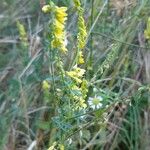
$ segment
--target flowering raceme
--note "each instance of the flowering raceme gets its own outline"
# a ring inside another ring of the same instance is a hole
[[[65,23],[67,19],[67,15],[66,10],[67,12],[67,7],[59,7],[55,5],[55,4],[51,2],[51,5],[47,5],[43,6],[42,11],[45,13],[53,12],[54,15],[52,27],[53,33],[52,31],[53,38],[51,42],[52,49],[53,48],[59,49],[59,50],[64,53],[67,52],[66,44],[66,40],[65,36],[66,38],[65,27]]]
[[[64,24],[64,23],[67,19],[67,13],[66,15],[67,8],[65,7],[60,7],[56,6],[56,10],[54,11],[56,11],[56,15],[55,15],[57,20],[61,23]]]
[[[86,100],[85,100],[87,95],[88,89],[88,84],[86,80],[84,79],[82,79],[82,84],[81,82],[80,88],[77,84],[76,86],[75,84],[70,87],[70,88],[72,92],[72,98],[74,99],[75,103],[76,104],[75,109],[85,109],[87,107]]]
[[[150,18],[149,16],[147,23],[147,27],[144,32],[145,37],[146,39],[150,39]]]
[[[20,39],[23,45],[25,46],[29,45],[28,44],[27,34],[24,26],[21,22],[17,21],[17,27],[19,31],[19,33]]]
[[[65,22],[67,19],[67,12],[66,14],[67,8],[65,7],[60,7],[56,6],[54,12],[54,16],[53,31],[53,39],[51,43],[52,47],[52,48],[56,48],[60,49],[63,53],[67,52],[66,44],[65,39],[66,35],[65,30]]]
[[[78,64],[83,64],[84,62],[83,54],[82,49],[85,47],[86,43],[87,34],[86,29],[85,22],[83,16],[83,8],[81,6],[80,0],[74,0],[75,7],[77,11],[78,15],[78,30],[77,41],[78,55],[77,59],[78,57]]]
[[[52,83],[48,80],[44,80],[42,84],[43,93],[44,99],[47,103],[53,102],[55,104],[52,106],[57,106],[53,109],[54,111],[54,115],[57,115],[55,118],[61,121],[64,117],[65,121],[69,116],[69,118],[78,112],[78,110],[82,111],[86,109],[87,105],[86,99],[87,99],[88,86],[88,82],[84,79],[85,69],[80,68],[79,64],[83,64],[84,62],[83,54],[81,50],[84,48],[86,41],[86,29],[83,17],[81,16],[83,15],[80,10],[82,10],[80,1],[79,0],[75,0],[77,7],[76,7],[78,11],[78,28],[77,43],[77,47],[76,45],[77,52],[74,59],[69,71],[66,71],[64,68],[63,58],[61,56],[62,52],[65,53],[67,52],[66,44],[67,44],[66,34],[65,30],[65,26],[67,18],[67,7],[59,7],[55,5],[51,0],[49,4],[50,5],[45,5],[42,9],[43,12],[47,13],[51,13],[50,32],[48,37],[49,43],[48,51],[49,49],[50,51],[49,56],[51,62],[55,62],[52,67],[54,69],[50,72],[50,76],[52,72],[52,77],[57,77],[56,81],[55,83],[55,78],[53,78],[53,82],[51,82],[55,84],[49,84]],[[48,150],[53,150],[57,149],[64,150],[65,148],[64,143],[65,135],[61,135],[60,142],[55,141],[52,144],[53,138],[49,140],[52,145],[51,145]],[[58,132],[59,130],[62,134],[62,130],[57,125],[56,128]],[[54,137],[55,140],[57,137],[57,135],[55,139],[55,135]],[[70,131],[70,126],[69,128],[67,127]],[[66,111],[63,110],[68,110]]]
[[[78,33],[77,37],[78,41],[78,47],[79,49],[83,49],[85,47],[87,35],[85,23],[83,16],[83,8],[81,6],[80,0],[74,0],[74,3],[78,13]]]
[[[70,80],[76,81],[72,83],[75,85],[70,88],[72,92],[72,98],[74,99],[75,105],[76,103],[75,109],[85,109],[87,107],[86,100],[85,100],[87,96],[88,89],[88,85],[87,81],[83,78],[83,76],[85,73],[85,69],[82,69],[78,67],[79,64],[83,64],[84,62],[83,51],[82,51],[86,44],[87,33],[86,30],[85,22],[83,16],[83,10],[81,6],[80,0],[74,0],[75,7],[77,11],[78,15],[78,26],[77,43],[77,55],[76,64],[72,69],[71,71],[66,72],[66,75],[70,77],[72,79]]]
[[[81,50],[82,49],[85,47],[87,35],[85,23],[82,15],[82,10],[79,10],[79,16],[78,21],[79,31],[77,39],[78,39],[78,46]]]

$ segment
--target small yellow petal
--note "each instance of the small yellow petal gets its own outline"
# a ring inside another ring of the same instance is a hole
[[[79,53],[78,59],[78,63],[81,64],[85,63],[84,62],[84,60],[83,55],[81,50]]]
[[[42,7],[42,11],[45,13],[49,13],[51,10],[51,9],[50,5],[45,5]]]
[[[66,47],[64,45],[61,47],[61,51],[64,53],[66,53],[68,51]]]
[[[74,3],[76,7],[80,7],[81,4],[79,0],[74,0]]]
[[[43,90],[47,90],[50,89],[50,85],[45,79],[42,84],[42,86]]]

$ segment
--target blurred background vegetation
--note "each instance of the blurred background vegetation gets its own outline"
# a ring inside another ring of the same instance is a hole
[[[102,96],[103,100],[102,103],[103,107],[95,111],[89,108],[84,115],[77,113],[80,124],[74,124],[73,129],[67,133],[69,121],[64,122],[53,115],[53,104],[47,105],[43,97],[43,92],[41,88],[41,83],[44,79],[49,77],[49,73],[47,59],[47,52],[46,48],[48,42],[46,37],[49,30],[48,23],[52,19],[41,12],[41,7],[50,1],[38,0],[1,0],[0,5],[0,133],[1,131],[0,146],[0,150],[26,150],[39,149],[43,150],[48,148],[50,139],[53,139],[54,133],[49,122],[53,122],[57,130],[59,129],[66,133],[66,142],[68,150],[98,150],[102,149],[107,150],[150,150],[150,89],[149,85],[150,81],[150,43],[149,39],[145,37],[144,32],[147,28],[147,23],[150,13],[150,0],[82,0],[82,5],[85,10],[85,17],[88,35],[88,42],[84,51],[86,62],[83,66],[87,71],[86,78],[90,84],[88,97]],[[67,36],[69,53],[64,59],[66,69],[71,63],[74,55],[73,50],[76,33],[75,27],[76,25],[76,17],[72,0],[56,0],[55,4],[68,7]],[[20,35],[20,29],[24,34]]]

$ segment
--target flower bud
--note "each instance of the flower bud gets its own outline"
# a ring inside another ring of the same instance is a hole
[[[50,5],[45,5],[42,7],[42,11],[45,13],[49,13],[51,10],[51,9]]]

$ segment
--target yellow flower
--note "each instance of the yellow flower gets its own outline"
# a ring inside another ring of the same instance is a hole
[[[86,104],[84,99],[80,98],[79,103],[79,107],[84,108],[88,107],[87,106],[87,104]]]
[[[81,4],[79,0],[74,0],[74,3],[76,7],[80,7]]]
[[[83,55],[81,50],[78,55],[78,64],[83,64],[84,62],[84,60]]]
[[[88,89],[88,84],[87,80],[84,79],[82,80],[81,89],[83,97],[84,99],[87,95]]]
[[[66,47],[65,46],[64,44],[61,48],[61,50],[64,54],[65,53],[68,51]]]
[[[49,5],[45,5],[42,7],[42,11],[45,13],[49,13],[51,10],[51,6]]]
[[[79,25],[80,27],[86,29],[85,24],[84,17],[83,19],[83,14],[80,14],[78,19]]]
[[[80,88],[78,87],[79,86],[73,85],[71,89],[73,90],[77,90],[80,91]]]
[[[144,32],[144,35],[146,39],[150,39],[150,18],[149,16],[147,23],[147,27]]]
[[[67,15],[66,10],[67,12],[67,7],[60,7],[56,6],[55,12],[55,16],[56,18],[60,23],[64,24],[67,19]]]
[[[73,71],[66,72],[68,76],[69,76],[74,79],[77,83],[81,83],[82,82],[81,78],[82,78],[85,72],[85,70],[78,67],[77,66],[76,64],[73,68]]]
[[[84,43],[79,37],[78,39],[79,43],[78,41],[78,47],[81,49],[83,49],[85,45],[85,41]]]
[[[81,6],[80,0],[74,0],[74,3],[77,8],[78,16],[78,29],[77,42],[77,46],[79,49],[83,49],[85,47],[86,43],[87,34],[86,29],[85,22],[83,16],[83,8]]]
[[[147,31],[149,30],[145,30],[144,33],[144,35],[146,39],[150,39],[150,32]]]
[[[62,44],[62,40],[55,38],[57,39],[52,40],[51,44],[53,48],[57,48],[61,46]]]
[[[29,45],[28,44],[27,34],[24,26],[21,22],[17,21],[17,27],[19,31],[19,33],[20,39],[23,45],[25,46]]]
[[[66,27],[57,20],[55,20],[54,25],[54,29],[53,30],[54,34],[56,37],[57,38],[61,38],[63,41],[64,37],[64,28]]]
[[[42,86],[43,90],[47,90],[50,89],[50,85],[45,79],[42,84]]]
[[[83,76],[85,72],[85,70],[78,67],[77,66],[76,64],[73,68],[76,73],[77,77],[83,77]]]
[[[79,78],[77,77],[71,77],[75,79],[74,80],[78,83],[81,83],[83,81]]]
[[[67,12],[67,7],[61,7],[55,6],[54,14],[55,18],[53,25],[53,34],[54,36],[52,42],[51,41],[52,48],[56,48],[61,50],[64,53],[68,52],[67,51],[66,44],[65,35],[66,37],[65,30],[65,22],[67,19],[67,15],[66,10]]]
[[[87,36],[86,28],[83,28],[79,27],[80,35],[81,35],[84,40]]]
[[[75,100],[76,104],[76,109],[86,108],[87,107],[87,103],[86,105],[85,101],[83,97],[78,95],[74,95],[73,98]]]
[[[66,72],[68,76],[73,77],[77,74],[73,71],[68,71],[70,72]]]
[[[54,26],[58,29],[64,31],[65,26],[64,25],[64,24],[60,22],[56,19],[54,22]]]
[[[78,41],[78,45],[79,49],[83,49],[85,47],[87,35],[86,28],[84,20],[82,16],[79,16],[78,22],[79,28],[79,32],[77,37]]]

